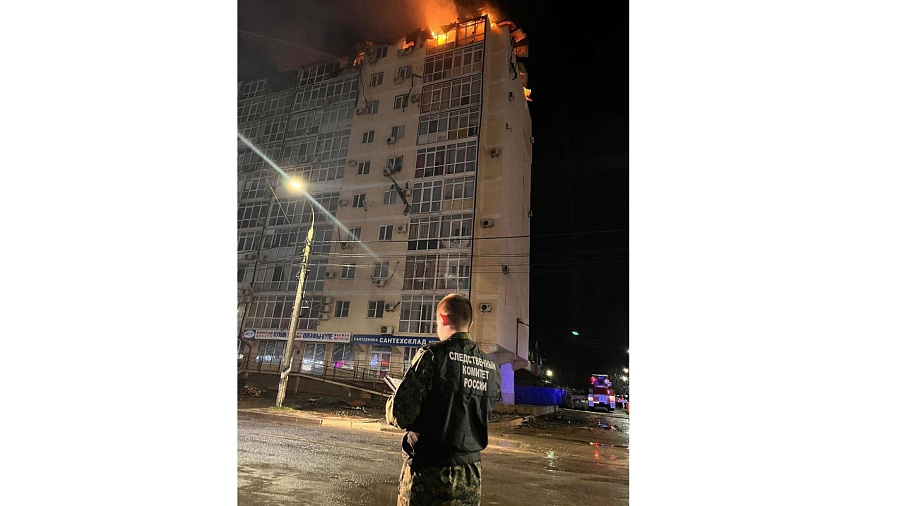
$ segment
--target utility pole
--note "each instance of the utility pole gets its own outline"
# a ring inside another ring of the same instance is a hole
[[[295,301],[292,312],[286,347],[282,362],[279,386],[276,401],[276,407],[282,407],[286,390],[293,359],[293,344],[295,339],[299,316],[301,310],[304,287],[308,266],[310,251],[314,233],[315,215],[316,211],[314,207],[312,209],[312,218],[305,242],[301,266],[298,276],[298,283]]]

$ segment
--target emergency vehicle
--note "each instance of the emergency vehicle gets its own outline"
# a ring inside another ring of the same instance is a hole
[[[588,409],[592,411],[598,408],[605,406],[608,412],[615,411],[615,401],[616,397],[611,386],[611,382],[608,375],[604,374],[593,374],[591,378],[591,387],[587,395],[588,403]]]

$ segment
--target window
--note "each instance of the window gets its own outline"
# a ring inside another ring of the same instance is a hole
[[[292,311],[295,300],[295,294],[287,294],[278,296],[266,295],[258,295],[247,309],[244,328],[259,329],[289,329]],[[310,303],[308,305],[304,304],[298,322],[297,330],[316,330],[322,297],[310,295],[304,299]],[[322,273],[325,267],[320,265]],[[296,279],[293,285],[296,286]]]
[[[398,194],[396,190],[393,185],[389,189],[384,192],[383,197],[383,205],[389,205],[396,204],[398,199]]]
[[[285,228],[270,228],[266,230],[266,234],[263,243],[263,248],[270,248],[293,247],[297,245],[299,236],[301,232],[300,227],[289,227]],[[302,231],[302,236],[304,241],[309,228],[307,225]],[[300,242],[301,246],[306,243]]]
[[[419,120],[417,144],[421,145],[450,140],[454,140],[478,136],[481,111],[479,106],[431,114],[420,115]]]
[[[317,374],[321,374],[324,369],[325,350],[326,344],[322,343],[308,342],[305,346],[303,357],[300,368],[302,372]]]
[[[390,241],[392,237],[393,225],[379,226],[379,241]]]
[[[406,94],[395,96],[393,108],[396,109],[405,109],[408,105],[408,96],[410,95]]]
[[[420,113],[434,112],[469,105],[481,103],[481,74],[476,74],[449,81],[445,81],[424,86],[421,96]]]
[[[269,187],[268,174],[265,172],[257,172],[245,175],[239,183],[240,193],[238,198],[242,200],[247,199],[265,198],[269,197]]]
[[[389,373],[391,358],[390,346],[372,346],[370,357],[369,369],[377,373],[380,377],[384,377]]]
[[[403,156],[396,156],[394,157],[389,157],[387,161],[387,166],[392,172],[396,172],[401,170],[402,166]]]
[[[253,81],[247,83],[243,85],[239,98],[239,100],[256,97],[264,94],[269,88],[268,81],[264,79],[263,80]]]
[[[365,207],[366,201],[366,194],[355,194],[353,197],[353,208],[361,208]]]
[[[414,333],[435,333],[435,309],[442,297],[438,295],[426,295],[422,296],[412,295],[406,295],[402,297],[399,327],[399,332]]]
[[[377,100],[373,100],[366,103],[366,114],[374,114],[378,112],[379,105],[379,101]]]
[[[368,309],[367,318],[383,318],[384,308],[384,301],[368,301]]]
[[[370,76],[370,86],[378,86],[382,84],[383,80],[384,73],[382,72],[377,72],[379,73],[375,73]]]
[[[407,79],[411,77],[412,77],[412,73],[411,66],[407,65],[399,68],[398,71],[397,75],[402,79]]]
[[[371,162],[369,161],[366,161],[362,162],[358,162],[357,167],[357,174],[360,175],[366,175],[370,173],[370,168]]]
[[[407,257],[403,283],[403,290],[464,290],[469,288],[471,273],[471,263],[468,254],[462,253],[450,254],[413,256]]]
[[[341,270],[340,279],[353,279],[355,275],[355,270],[356,264],[345,264],[341,266]]]
[[[472,234],[472,213],[414,218],[410,221],[408,236],[408,250],[420,250],[469,247]]]
[[[473,172],[478,161],[477,154],[477,145],[474,140],[421,149],[416,152],[416,178],[436,176],[446,174],[458,174],[462,172]]]
[[[352,370],[354,367],[354,353],[352,344],[337,343],[333,345],[332,360],[332,366],[336,369],[347,369]]]
[[[268,209],[268,202],[255,202],[253,203],[241,204],[238,209],[238,220],[237,227],[238,229],[256,227],[264,224]]]
[[[375,131],[373,130],[369,130],[371,131],[364,132],[362,138],[362,144],[371,143],[374,141]]]
[[[403,358],[403,369],[404,373],[408,370],[415,356],[419,349],[420,348],[408,347],[404,347]]]
[[[389,273],[389,261],[383,262],[378,262],[374,264],[374,268],[373,277],[376,278],[387,278]]]
[[[286,341],[276,340],[263,340],[259,342],[259,346],[257,350],[256,362],[267,364],[279,364],[282,362],[286,344]]]
[[[238,244],[237,251],[240,252],[254,251],[259,248],[261,233],[260,231],[253,231],[249,232],[238,232]]]
[[[436,181],[427,181],[419,183],[415,183],[413,187],[413,200],[411,210],[413,214],[422,213],[441,212],[441,203],[442,187],[443,181],[438,180]]]
[[[395,139],[399,139],[404,137],[405,129],[405,125],[398,125],[400,126],[396,126],[392,127],[391,132],[391,137],[394,137]]]
[[[353,228],[349,228],[348,239],[350,241],[359,241],[361,236],[361,227],[355,227]]]
[[[375,53],[377,58],[383,58],[387,56],[387,46],[382,46],[378,48],[377,48]]]
[[[334,314],[335,318],[347,318],[349,315],[350,301],[336,301],[335,309]]]
[[[443,190],[443,198],[444,204],[443,209],[447,210],[470,209],[474,207],[474,198],[475,176],[469,176],[467,177],[462,177],[445,180]]]

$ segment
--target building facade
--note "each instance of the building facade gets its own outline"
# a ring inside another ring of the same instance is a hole
[[[435,305],[448,293],[464,293],[473,302],[474,318],[471,333],[481,348],[501,364],[504,403],[514,404],[513,370],[527,365],[528,329],[517,322],[528,321],[532,125],[528,108],[527,74],[519,58],[527,55],[527,38],[510,22],[494,23],[484,16],[442,27],[441,34],[421,29],[394,43],[364,45],[357,54],[342,61],[319,62],[300,69],[238,83],[238,339],[240,371],[277,377],[285,349],[307,232],[314,229],[290,371],[298,377],[320,377],[328,383],[379,383],[383,375],[402,377],[419,347],[436,340]],[[303,180],[309,199],[286,183],[290,179]]]

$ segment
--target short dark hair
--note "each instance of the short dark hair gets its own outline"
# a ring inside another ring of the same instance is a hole
[[[473,312],[471,303],[466,297],[460,294],[451,294],[444,297],[436,308],[439,310],[443,308],[447,315],[448,322],[456,329],[466,328],[471,324]]]

